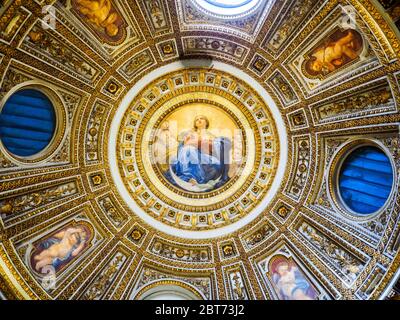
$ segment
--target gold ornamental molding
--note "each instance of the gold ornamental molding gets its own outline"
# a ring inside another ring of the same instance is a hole
[[[121,176],[134,201],[151,216],[173,226],[190,230],[204,230],[216,228],[237,221],[257,206],[271,186],[279,160],[280,145],[274,119],[266,103],[249,85],[229,74],[221,71],[195,68],[189,68],[160,77],[144,88],[134,99],[121,121],[118,137],[117,154]],[[222,154],[216,147],[222,139],[225,144],[230,144],[230,149],[224,149],[226,166],[222,170],[218,165],[214,167],[200,164],[198,170],[220,170],[221,172],[207,179],[195,181],[197,169],[193,169],[192,180],[172,168],[185,165],[184,159],[177,160],[183,153],[195,150],[196,155],[209,159],[211,148],[214,153],[219,153],[210,161],[216,161]],[[198,117],[203,117],[206,124],[202,133],[195,125]],[[208,143],[207,150],[199,149],[199,134],[206,136],[200,143]]]

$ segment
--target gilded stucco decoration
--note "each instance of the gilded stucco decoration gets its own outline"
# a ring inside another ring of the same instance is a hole
[[[399,110],[400,96],[400,39],[398,5],[388,1],[346,0],[261,0],[250,10],[238,15],[217,14],[205,9],[198,0],[82,0],[38,1],[6,0],[0,6],[0,113],[10,95],[24,88],[37,89],[50,98],[56,114],[57,128],[49,145],[34,158],[15,157],[0,144],[0,299],[146,299],[166,287],[173,288],[193,299],[384,299],[397,297],[400,262],[400,201],[398,196],[400,164]],[[380,210],[368,216],[357,216],[346,210],[338,193],[338,176],[344,157],[361,145],[377,147],[388,157],[393,173],[393,184],[389,197]],[[182,150],[217,162],[207,166],[207,174],[199,175],[199,165],[190,177],[178,169],[186,162]],[[289,290],[296,282],[301,284],[301,290]],[[222,164],[221,157],[235,161]]]

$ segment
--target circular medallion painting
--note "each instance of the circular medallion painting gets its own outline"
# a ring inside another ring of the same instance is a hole
[[[218,228],[238,221],[260,205],[271,187],[276,174],[280,156],[279,141],[274,118],[264,100],[246,83],[225,72],[198,68],[189,68],[164,75],[149,84],[135,95],[120,122],[117,140],[117,160],[120,175],[113,179],[121,179],[130,198],[129,203],[135,212],[142,213],[168,225],[187,230],[199,231]]]
[[[200,193],[214,191],[224,186],[236,178],[240,170],[244,156],[244,134],[237,119],[222,108],[204,103],[191,103],[170,112],[165,118],[161,118],[152,141],[152,151],[153,161],[159,174],[173,187],[189,192]]]

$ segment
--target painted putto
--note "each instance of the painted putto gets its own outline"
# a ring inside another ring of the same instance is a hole
[[[311,283],[297,266],[294,261],[283,256],[276,256],[269,262],[269,272],[271,276],[273,284],[280,300],[314,300],[318,298],[318,293]]]
[[[67,267],[70,263],[82,254],[89,246],[92,233],[86,225],[82,224],[78,224],[74,226],[65,226],[48,237],[40,240],[34,245],[34,249],[31,255],[31,265],[34,270],[39,273],[48,273],[49,268],[53,268],[56,273]]]
[[[76,12],[83,22],[87,24],[101,39],[107,42],[112,42],[121,40],[124,36],[123,31],[124,21],[114,5],[112,0],[72,0],[72,9]]]
[[[311,52],[307,54],[308,58],[304,63],[305,74],[313,77],[316,76],[327,75],[335,71],[356,59],[360,56],[363,46],[363,42],[362,38],[358,32],[352,29],[346,30],[337,30],[331,35],[327,37],[314,48]]]

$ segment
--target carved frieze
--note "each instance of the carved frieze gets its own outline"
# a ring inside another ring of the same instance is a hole
[[[74,197],[79,196],[80,188],[77,181],[67,181],[63,183],[49,186],[44,188],[39,186],[32,190],[32,187],[26,191],[22,190],[18,192],[13,191],[13,195],[3,195],[0,199],[0,216],[5,220],[11,219],[17,215],[20,216],[29,212],[36,211],[49,205],[53,205],[60,204],[60,201],[64,202],[70,200]]]
[[[265,240],[272,236],[276,229],[269,221],[263,221],[260,226],[255,227],[255,229],[251,231],[247,234],[241,235],[242,242],[245,246],[247,250],[250,250],[260,245],[265,242]]]
[[[235,264],[224,267],[223,266],[226,289],[230,300],[249,300],[253,298],[252,291],[247,278],[245,269],[242,264]]]
[[[112,223],[115,227],[119,229],[127,222],[128,218],[127,214],[123,210],[117,203],[113,195],[109,194],[108,194],[97,199],[99,205],[102,210],[107,217]]]
[[[97,163],[102,160],[103,140],[103,132],[102,128],[110,111],[110,107],[104,103],[97,99],[90,113],[85,135],[85,162],[92,164]]]
[[[204,297],[208,300],[213,299],[218,299],[214,292],[214,283],[213,278],[209,275],[205,275],[206,272],[199,272],[193,271],[184,275],[186,270],[181,270],[182,273],[179,275],[175,274],[167,269],[162,270],[164,271],[159,270],[160,266],[153,267],[145,265],[141,268],[135,288],[132,292],[132,299],[139,293],[142,288],[146,287],[146,285],[150,283],[155,282],[162,280],[168,281],[173,285],[174,280],[180,282],[187,283],[194,287],[201,292]]]
[[[127,260],[127,256],[126,253],[117,250],[113,255],[109,261],[100,272],[97,276],[95,276],[93,281],[86,290],[80,299],[89,300],[101,300],[104,295],[111,286],[121,270]]]
[[[300,136],[293,138],[293,155],[294,161],[290,176],[289,181],[285,189],[288,196],[292,197],[292,198],[297,200],[300,198],[303,191],[306,186],[306,184],[309,174],[312,148],[311,147],[311,140],[309,136]]]
[[[157,237],[152,241],[149,247],[149,251],[152,253],[165,258],[174,260],[182,262],[195,263],[205,263],[213,261],[210,247],[206,246],[198,246],[198,247],[190,245],[174,244],[161,238]]]
[[[155,64],[155,60],[153,55],[150,49],[145,49],[135,55],[131,58],[119,69],[119,73],[128,81],[132,81],[136,77],[142,72]]]
[[[71,76],[80,80],[89,85],[93,86],[97,83],[103,72],[96,64],[92,62],[77,49],[65,39],[63,39],[54,31],[43,29],[38,22],[29,31],[21,45],[21,49],[35,56],[39,59],[65,72]]]
[[[273,29],[268,32],[264,40],[263,45],[268,51],[275,55],[282,51],[282,48],[290,42],[295,31],[303,27],[302,22],[307,21],[307,18],[313,14],[320,6],[325,1],[315,0],[287,0],[281,9],[280,13],[277,15],[273,25]]]
[[[22,26],[27,20],[31,14],[28,10],[21,6],[10,6],[1,14],[0,21],[0,41],[10,44],[18,33]]]
[[[314,120],[316,124],[330,123],[355,118],[375,115],[383,113],[392,112],[396,110],[396,103],[389,84],[387,80],[384,79],[360,88],[355,88],[341,95],[340,97],[332,98],[326,101],[317,103],[311,107],[313,111]]]
[[[288,81],[281,73],[277,71],[274,74],[267,82],[274,88],[278,95],[281,99],[283,105],[288,106],[298,101],[297,95],[296,94],[292,86]]]
[[[153,37],[165,35],[173,32],[171,20],[167,0],[140,0],[136,2],[140,5],[141,10],[144,12],[145,20],[150,30]]]
[[[321,231],[319,228],[312,225],[307,220],[301,220],[297,225],[296,230],[306,241],[320,253],[319,257],[327,263],[334,271],[339,276],[349,285],[353,283],[363,270],[366,264],[361,258],[356,256],[347,249],[344,248],[334,240]]]
[[[192,55],[206,54],[211,54],[222,57],[226,59],[232,60],[237,63],[242,63],[247,55],[249,50],[245,47],[241,45],[225,39],[212,37],[183,37],[182,40],[184,54],[189,56]]]

